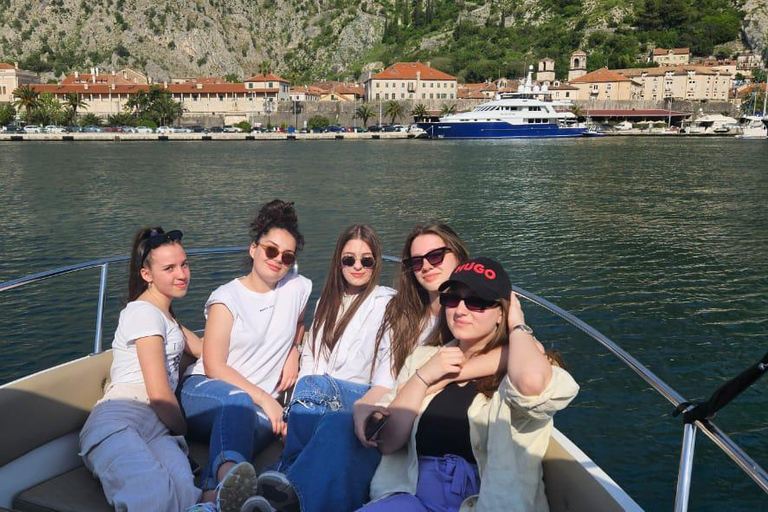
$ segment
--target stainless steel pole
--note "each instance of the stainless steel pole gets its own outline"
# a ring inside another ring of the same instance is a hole
[[[686,423],[684,426],[684,434],[681,455],[674,512],[686,512],[688,509],[690,490],[692,469],[694,456],[695,442],[697,427],[693,424]]]
[[[97,311],[96,330],[94,344],[94,354],[102,353],[102,340],[103,318],[104,307],[106,296],[108,269],[108,263],[104,263],[101,268],[101,273]]]

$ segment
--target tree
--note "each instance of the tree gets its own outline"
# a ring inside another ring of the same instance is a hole
[[[108,121],[108,126],[133,126],[136,120],[130,113],[126,112],[121,112],[109,116]]]
[[[59,100],[53,95],[49,93],[44,93],[39,96],[37,104],[30,118],[33,121],[42,125],[59,124],[64,122],[65,112]]]
[[[270,73],[271,73],[272,67],[271,63],[270,62],[265,60],[265,61],[260,62],[257,68],[260,75],[261,74],[266,75]]]
[[[100,126],[102,123],[102,119],[94,113],[86,113],[85,115],[81,116],[80,121],[80,126]]]
[[[10,103],[0,103],[0,126],[5,126],[14,122],[16,113],[14,106]]]
[[[444,104],[441,109],[441,116],[455,114],[457,110],[457,105],[455,104]]]
[[[418,103],[420,104],[415,105],[411,113],[411,114],[417,122],[422,121],[429,116],[429,112],[427,108],[424,104]]]
[[[330,120],[324,116],[320,115],[313,115],[307,122],[307,127],[311,130],[319,129],[321,130],[325,128],[330,125]]]
[[[135,119],[139,121],[150,120],[157,125],[163,125],[172,124],[178,119],[183,116],[185,110],[180,103],[174,100],[169,92],[158,85],[153,85],[146,91],[140,91],[131,97],[126,103],[124,108],[126,112],[133,115]]]
[[[399,102],[395,101],[389,101],[386,105],[385,110],[385,114],[391,118],[391,124],[395,124],[395,120],[403,116],[404,112],[404,108]]]
[[[368,120],[375,116],[374,110],[367,104],[363,104],[357,108],[354,115],[354,119],[361,119],[364,126],[367,126]]]
[[[239,76],[233,73],[230,73],[225,75],[224,74],[223,78],[226,82],[233,83],[239,83],[242,81]]]
[[[180,103],[174,100],[168,92],[153,102],[148,113],[153,120],[160,125],[171,125],[178,119],[182,117],[185,110]]]
[[[25,112],[25,116],[29,121],[31,112],[37,107],[39,100],[39,94],[29,85],[23,85],[13,92],[13,96],[16,98],[15,105],[18,108],[23,108]]]
[[[76,93],[70,93],[66,95],[65,104],[67,106],[71,109],[72,113],[72,120],[76,120],[77,110],[87,108],[89,105],[80,94]]]

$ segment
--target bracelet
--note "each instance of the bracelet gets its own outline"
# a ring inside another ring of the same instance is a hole
[[[421,380],[429,389],[430,385],[420,374],[418,369],[416,369],[415,372],[415,376],[420,380]]]

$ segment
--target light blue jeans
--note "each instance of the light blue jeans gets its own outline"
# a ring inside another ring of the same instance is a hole
[[[370,482],[380,460],[380,451],[362,445],[355,435],[352,414],[353,403],[368,391],[369,386],[336,379],[326,375],[305,376],[297,384],[287,413],[288,433],[282,458],[277,469],[286,475],[296,491],[303,512],[350,511],[358,508],[368,501]]]
[[[203,473],[202,490],[214,489],[217,483],[216,475],[221,464],[228,462],[238,463],[252,460],[253,456],[268,446],[274,438],[270,420],[262,409],[254,404],[248,393],[224,381],[200,375],[192,375],[184,381],[181,390],[181,406],[187,421],[189,438],[201,442],[209,443],[210,450],[209,461]]]

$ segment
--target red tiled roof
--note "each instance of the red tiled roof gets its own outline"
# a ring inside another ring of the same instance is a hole
[[[671,51],[675,55],[681,55],[690,54],[690,49],[686,47],[684,48],[672,48],[674,49],[655,48],[653,51],[653,55],[656,56],[667,55]]]
[[[290,83],[289,81],[283,78],[278,75],[270,73],[266,75],[262,74],[255,75],[245,80],[245,82],[268,82],[270,81],[275,82],[275,81],[279,82]]]
[[[389,80],[393,79],[410,80],[415,80],[419,72],[421,80],[456,80],[456,78],[419,62],[397,62],[380,73],[376,74],[371,79]]]
[[[0,69],[9,69],[11,70],[16,69],[14,65],[3,62],[0,62]]]
[[[629,78],[639,77],[644,74],[647,76],[664,76],[666,73],[671,72],[675,75],[687,75],[689,71],[704,75],[715,75],[719,73],[707,66],[687,65],[681,65],[679,66],[669,66],[642,68],[633,68],[612,70]]]
[[[490,84],[482,82],[484,83],[479,83],[459,84],[457,88],[457,98],[464,99],[484,99],[488,96],[483,92],[491,92],[495,94],[498,90],[497,86],[493,83]]]
[[[592,83],[615,82],[627,82],[631,80],[620,73],[604,68],[602,68],[582,76],[571,81],[570,84],[579,83]]]

